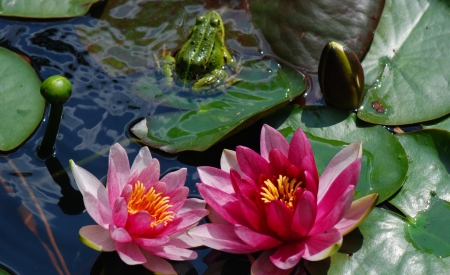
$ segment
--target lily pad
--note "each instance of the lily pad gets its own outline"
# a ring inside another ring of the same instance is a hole
[[[332,275],[336,274],[432,274],[447,274],[450,267],[450,257],[440,257],[427,250],[423,249],[412,243],[410,237],[410,233],[418,230],[422,238],[437,238],[436,242],[428,244],[433,245],[432,249],[442,249],[442,247],[449,245],[449,235],[443,236],[445,232],[428,231],[420,221],[408,220],[390,211],[375,208],[363,223],[359,227],[364,239],[362,247],[357,251],[351,254],[336,253],[331,258],[331,264],[328,274]],[[444,202],[438,202],[433,210],[434,214],[443,216],[438,222],[434,220],[434,227],[443,225],[442,229],[448,231],[448,227],[450,223],[450,212],[448,208],[443,207]],[[410,227],[417,228],[411,230]]]
[[[24,0],[2,0],[0,8],[0,16],[24,17],[31,18],[55,18],[72,17],[81,16],[87,13],[92,4],[100,1],[98,0]]]
[[[23,59],[16,54],[0,46],[0,118],[0,151],[8,151],[14,149],[25,141],[33,132],[39,124],[43,116],[45,105],[45,101],[40,93],[40,87],[41,83],[32,67]]]
[[[382,127],[370,125],[357,120],[356,115],[336,108],[326,107],[311,107],[302,109],[294,106],[289,106],[277,112],[266,119],[267,123],[278,129],[284,136],[288,136],[294,133],[296,129],[301,128],[308,136],[311,140],[323,140],[328,143],[332,142],[336,145],[361,141],[363,146],[363,170],[355,192],[355,197],[359,198],[372,193],[379,193],[379,203],[385,200],[394,194],[403,185],[408,168],[408,163],[405,151],[396,138]],[[337,152],[337,150],[329,150],[329,147],[322,150],[315,150],[319,172]],[[324,156],[318,158],[322,153]]]
[[[435,120],[422,123],[422,128],[425,129],[441,129],[445,130],[450,131],[450,116],[446,116]]]
[[[366,84],[374,85],[368,92],[361,108],[358,112],[358,118],[373,123],[387,125],[393,125],[412,124],[434,119],[450,113],[450,94],[448,90],[448,77],[450,73],[450,48],[446,45],[450,44],[450,33],[443,26],[450,26],[450,5],[448,1],[427,0],[411,1],[398,1],[388,0],[377,29],[370,49],[362,64],[365,71]],[[383,111],[378,111],[372,106],[383,105]]]
[[[155,75],[149,75],[132,87],[133,91],[149,101],[158,101],[177,110],[177,111],[153,115],[135,125],[131,130],[135,135],[148,145],[170,153],[174,153],[187,150],[203,151],[232,133],[285,105],[296,97],[302,94],[305,88],[305,83],[302,75],[288,67],[280,65],[271,59],[261,59],[243,63],[239,77],[241,81],[229,87],[225,90],[212,95],[193,94],[193,92],[186,92],[182,87],[175,87],[167,89],[157,79]]]
[[[386,0],[347,0],[337,2],[333,0],[306,0],[284,1],[248,0],[252,20],[262,31],[273,52],[284,60],[309,71],[316,72],[323,47],[330,41],[338,41],[353,50],[361,59],[368,50]]]
[[[450,180],[450,149],[448,145],[450,142],[450,132],[445,130],[429,129],[420,131],[397,135],[398,139],[406,151],[409,164],[409,170],[404,184],[396,196],[389,201],[406,215],[410,217],[415,217],[419,211],[423,211],[427,209],[431,192],[436,196],[444,200],[450,201],[450,185],[448,184]]]

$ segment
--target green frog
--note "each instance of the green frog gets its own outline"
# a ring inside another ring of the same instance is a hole
[[[225,83],[227,85],[232,84],[234,80],[228,80],[228,74],[224,69],[224,65],[228,65],[231,69],[236,69],[236,64],[234,59],[225,47],[225,31],[222,19],[218,13],[213,10],[201,16],[197,17],[195,25],[191,29],[187,40],[176,54],[175,57],[168,55],[163,58],[163,63],[162,72],[168,80],[167,83],[173,83],[172,76],[173,78],[174,70],[185,87],[188,82],[193,81],[193,84],[191,88],[193,92],[200,92]]]

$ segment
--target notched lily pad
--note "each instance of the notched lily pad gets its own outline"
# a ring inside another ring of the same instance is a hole
[[[2,0],[0,7],[0,16],[22,17],[31,18],[57,18],[81,16],[87,13],[92,4],[101,1],[99,0]]]
[[[364,56],[370,44],[386,0],[346,0],[337,2],[332,0],[301,0],[281,1],[259,0],[248,0],[253,23],[261,29],[273,52],[284,60],[309,71],[316,72],[322,49],[329,41],[337,41],[344,44],[355,52],[360,59]]]
[[[0,46],[0,118],[0,151],[8,151],[17,147],[25,141],[33,132],[39,124],[42,118],[45,106],[45,101],[40,93],[40,87],[41,83],[34,70],[27,62],[16,54]]]
[[[275,113],[266,119],[267,123],[278,129],[285,137],[294,133],[296,129],[301,128],[311,140],[318,140],[330,144],[325,146],[321,149],[315,150],[317,164],[319,171],[324,169],[333,156],[341,149],[343,144],[362,141],[363,149],[363,169],[355,193],[355,197],[359,198],[372,193],[379,193],[379,203],[385,200],[395,193],[403,185],[408,167],[406,153],[396,138],[382,127],[369,125],[359,121],[353,113],[330,107],[319,107],[301,108],[289,106]],[[330,145],[337,147],[333,150]],[[314,141],[312,144],[314,149]]]
[[[375,208],[363,223],[359,227],[364,239],[361,249],[351,254],[335,253],[331,258],[331,264],[328,274],[332,275],[351,274],[447,274],[450,264],[450,257],[445,258],[441,258],[417,248],[409,241],[404,228],[410,224],[408,220],[392,212],[377,208]],[[449,216],[450,213],[446,211],[440,213]]]
[[[446,45],[450,44],[450,33],[441,27],[450,25],[450,6],[448,1],[427,0],[413,1],[387,1],[370,49],[362,63],[366,78],[366,83],[374,86],[368,92],[362,107],[358,112],[358,118],[373,123],[385,125],[398,125],[419,123],[441,117],[450,113],[450,98],[448,78],[450,74],[450,48]],[[378,104],[382,105],[382,112],[377,110]]]
[[[242,80],[227,88],[212,95],[204,94],[196,94],[186,91],[179,87],[168,88],[161,85],[155,75],[149,75],[138,82],[131,89],[145,99],[170,107],[179,111],[158,114],[148,117],[132,127],[131,131],[146,144],[170,153],[174,153],[187,150],[201,151],[205,150],[215,143],[243,127],[285,105],[296,97],[302,94],[305,88],[305,83],[302,75],[288,67],[280,65],[271,59],[249,60],[242,64],[242,70],[238,77]]]

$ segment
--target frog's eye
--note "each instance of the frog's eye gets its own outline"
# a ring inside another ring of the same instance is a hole
[[[196,19],[197,23],[201,23],[204,22],[205,18],[204,16],[198,16]]]
[[[211,21],[211,25],[214,27],[218,27],[220,24],[220,23],[219,19],[215,19]]]

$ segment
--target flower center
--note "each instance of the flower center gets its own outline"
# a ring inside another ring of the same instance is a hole
[[[151,216],[151,220],[150,227],[154,227],[163,222],[166,227],[168,221],[172,221],[174,217],[174,211],[166,211],[174,205],[169,205],[169,197],[165,196],[165,197],[162,196],[162,192],[156,193],[155,189],[152,187],[146,192],[144,185],[139,181],[133,186],[133,190],[129,201],[127,207],[129,213],[134,214],[138,212],[143,210],[148,212]]]
[[[291,180],[285,176],[279,175],[276,186],[270,179],[264,180],[265,188],[263,185],[262,190],[260,193],[261,199],[264,203],[268,203],[275,200],[278,200],[282,202],[289,208],[292,210],[294,208],[295,196],[295,191],[299,188],[302,183],[301,181],[297,181],[295,178]]]

